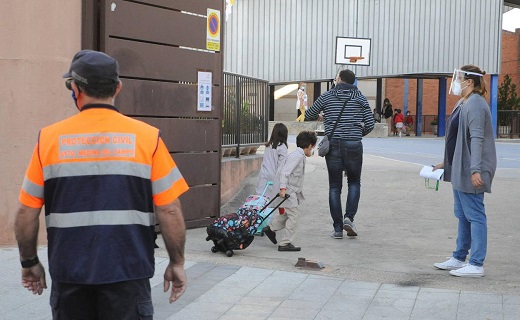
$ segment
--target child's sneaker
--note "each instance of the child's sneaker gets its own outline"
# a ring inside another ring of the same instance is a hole
[[[467,264],[467,265],[461,268],[455,270],[451,270],[450,273],[451,275],[461,277],[483,277],[484,275],[484,269],[485,268],[476,266],[469,264]]]
[[[450,257],[447,261],[440,263],[434,263],[434,267],[438,269],[445,270],[455,270],[463,267],[467,265],[466,264],[464,261],[460,261],[457,259],[453,257]]]

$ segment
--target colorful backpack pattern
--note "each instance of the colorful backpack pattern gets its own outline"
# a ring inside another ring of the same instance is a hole
[[[245,207],[239,209],[236,213],[232,213],[222,216],[213,222],[213,227],[226,231],[231,238],[235,239],[238,243],[245,241],[249,237],[254,234],[258,225],[261,221],[259,219],[258,210],[254,208],[250,207]]]

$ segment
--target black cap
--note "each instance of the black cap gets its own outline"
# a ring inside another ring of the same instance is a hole
[[[90,50],[82,50],[74,55],[69,71],[63,75],[63,78],[71,78],[80,86],[96,87],[117,84],[119,80],[118,64],[116,60],[108,55],[102,52]]]

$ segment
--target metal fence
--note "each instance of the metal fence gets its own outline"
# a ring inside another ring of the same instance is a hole
[[[497,138],[520,138],[520,110],[498,110],[498,115]],[[438,125],[438,119],[436,115],[423,115],[422,118],[422,129],[421,127],[423,133],[431,133],[436,134],[438,126],[434,124],[437,123]],[[416,130],[416,117],[412,116],[414,120],[414,125],[410,131],[415,134]],[[445,121],[448,119],[449,115],[447,115]]]
[[[520,110],[499,110],[497,120],[498,120],[497,133],[497,137],[502,138],[520,138]]]
[[[223,105],[222,140],[223,156],[228,156],[232,155],[237,157],[255,152],[258,147],[266,142],[268,137],[269,86],[267,81],[262,80],[230,73],[224,72]]]

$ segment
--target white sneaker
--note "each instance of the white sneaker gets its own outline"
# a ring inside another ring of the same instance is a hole
[[[485,268],[476,266],[469,264],[467,264],[467,265],[461,268],[455,270],[451,270],[450,273],[451,275],[461,277],[483,277],[484,275],[484,269]]]
[[[434,267],[438,269],[445,270],[456,270],[466,266],[466,263],[464,261],[460,261],[457,259],[453,257],[450,257],[447,261],[440,263],[434,263]]]
[[[347,218],[345,218],[343,222],[343,230],[345,230],[347,234],[347,236],[352,237],[354,237],[358,235],[357,232],[356,225]]]

